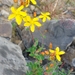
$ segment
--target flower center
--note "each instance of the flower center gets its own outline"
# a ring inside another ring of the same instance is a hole
[[[34,21],[30,21],[31,25],[34,25]]]

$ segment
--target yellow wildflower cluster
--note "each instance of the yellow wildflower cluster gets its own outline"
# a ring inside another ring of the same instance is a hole
[[[50,20],[50,13],[48,12],[44,12],[46,13],[41,12],[41,16],[40,14],[39,17],[35,16],[37,17],[31,16],[33,17],[29,16],[29,15],[24,9],[24,8],[29,6],[30,4],[30,2],[35,5],[37,4],[36,0],[25,0],[24,4],[25,2],[25,4],[20,6],[17,8],[13,6],[11,8],[11,12],[13,12],[9,15],[8,19],[10,20],[15,18],[16,23],[19,25],[21,25],[22,21],[24,21],[24,26],[30,27],[30,29],[33,33],[35,30],[35,26],[40,27],[42,26],[40,22],[39,21],[40,17],[44,23],[46,20],[46,19]]]
[[[23,5],[21,6],[20,7],[16,9],[15,7],[11,7],[12,14],[9,15],[8,19],[10,20],[14,18],[15,18],[18,25],[20,25],[22,22],[23,17],[26,17],[27,15],[27,13],[23,11],[20,11],[25,7]]]
[[[41,25],[41,23],[37,21],[40,19],[36,18],[32,18],[29,16],[28,16],[24,19],[25,23],[24,26],[30,26],[30,29],[33,33],[35,29],[35,25],[38,27],[42,26]]]
[[[60,51],[59,47],[56,47],[55,50],[50,49],[49,52],[50,50],[50,59],[53,60],[51,59],[57,57],[55,58],[59,61],[61,61],[61,59],[60,55],[62,55],[66,53],[64,51]]]
[[[41,15],[38,17],[43,19],[41,20],[44,22],[45,22],[47,18],[49,20],[52,19],[48,16],[50,16],[50,13],[49,12],[43,13],[41,11]]]
[[[64,51],[60,51],[59,47],[56,47],[55,50],[49,49],[49,52],[48,50],[40,53],[43,55],[49,55],[50,56],[50,60],[55,60],[55,58],[59,61],[61,61],[61,57],[60,56],[66,53]]]

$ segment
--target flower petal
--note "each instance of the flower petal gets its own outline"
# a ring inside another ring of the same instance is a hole
[[[47,18],[49,21],[51,19],[48,15]]]
[[[56,49],[56,52],[59,52],[59,47],[56,47],[55,51]]]
[[[56,55],[56,59],[59,61],[61,61],[61,57],[58,55]]]
[[[29,21],[31,21],[31,17],[30,16],[26,16],[26,20]]]
[[[30,29],[33,33],[35,29],[35,27],[36,26],[32,25],[31,24]]]
[[[8,20],[10,20],[14,18],[15,16],[15,14],[10,14],[8,18]]]
[[[35,25],[39,27],[41,26],[41,23],[38,22],[34,22]]]
[[[30,23],[25,23],[24,26],[30,26]]]
[[[60,55],[62,55],[66,53],[64,51],[60,51],[59,54]]]
[[[30,0],[34,5],[37,4],[35,0]]]
[[[45,22],[46,20],[45,16],[42,21]]]
[[[24,22],[28,22],[25,16],[23,19]]]
[[[24,7],[22,4],[17,10],[17,11],[21,11]]]
[[[19,26],[22,22],[22,17],[19,15],[16,16],[16,21]]]
[[[16,11],[16,7],[15,9],[12,5],[11,9],[12,13],[15,13]]]
[[[27,8],[29,6],[30,2],[30,0],[26,0],[25,5]]]
[[[27,16],[27,13],[22,11],[20,11],[20,15],[25,16]]]
[[[41,12],[42,15],[45,15],[43,14],[45,13]]]
[[[47,15],[50,15],[50,13],[48,12],[44,13]]]
[[[49,50],[50,53],[54,53],[56,51],[52,50]]]
[[[33,18],[33,21],[38,21],[38,18]]]
[[[43,18],[42,14],[41,16],[40,14],[39,18]]]

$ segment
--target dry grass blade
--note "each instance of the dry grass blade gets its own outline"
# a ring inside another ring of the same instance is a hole
[[[60,0],[56,0],[55,4],[53,8],[52,12],[54,12],[56,8],[59,1]]]

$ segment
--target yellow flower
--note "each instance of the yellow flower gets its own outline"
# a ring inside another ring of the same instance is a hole
[[[26,12],[22,11],[21,10],[25,7],[23,5],[21,6],[20,7],[16,9],[16,8],[12,6],[11,9],[12,13],[9,15],[8,19],[10,20],[14,18],[15,18],[18,25],[20,25],[22,21],[22,18],[26,16],[28,14]]]
[[[36,18],[31,18],[30,16],[26,16],[26,18],[24,18],[25,23],[24,26],[26,26],[30,27],[30,29],[33,33],[35,30],[35,26],[40,27],[41,26],[40,22],[37,21],[40,19]]]
[[[55,50],[50,50],[49,49],[50,53],[55,54],[57,60],[60,61],[61,61],[61,59],[60,55],[62,55],[66,53],[64,51],[60,51],[59,47],[56,47]]]
[[[41,15],[38,17],[41,18],[43,22],[45,22],[47,18],[49,20],[52,19],[48,16],[50,16],[50,13],[49,12],[43,13],[41,11]]]
[[[37,4],[36,1],[37,0],[26,0],[25,4],[27,8],[29,6],[30,2],[35,5]]]

